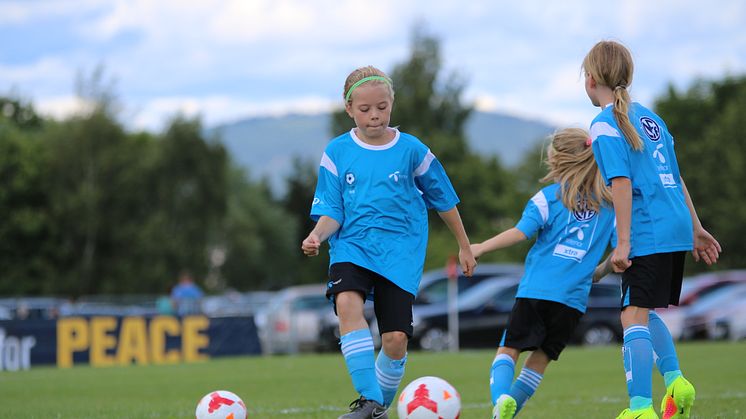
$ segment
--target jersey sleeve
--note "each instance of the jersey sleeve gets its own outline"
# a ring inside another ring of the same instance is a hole
[[[549,210],[548,203],[543,191],[539,191],[528,202],[525,207],[521,218],[515,227],[527,236],[527,238],[531,238],[547,223]]]
[[[337,170],[336,165],[326,152],[322,156],[318,176],[317,184],[311,208],[310,216],[312,220],[317,221],[322,216],[328,216],[332,218],[341,225],[344,223],[344,216],[342,194],[342,188]]]
[[[424,200],[428,208],[432,208],[440,212],[447,211],[453,208],[459,203],[459,199],[443,167],[431,151],[427,151],[414,171],[414,179],[416,187],[422,192]]]
[[[600,171],[607,185],[611,185],[611,180],[616,177],[622,177],[631,178],[630,164],[628,156],[628,147],[625,139],[613,125],[603,121],[597,121],[592,124],[590,131],[594,156]]]

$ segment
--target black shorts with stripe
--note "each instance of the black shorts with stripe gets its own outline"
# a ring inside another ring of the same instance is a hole
[[[372,292],[375,312],[380,334],[395,331],[402,331],[411,339],[413,332],[413,321],[412,308],[415,296],[402,289],[381,275],[377,273],[349,262],[331,264],[329,271],[329,280],[326,294],[335,304],[334,310],[336,314],[335,294],[345,291],[357,291],[365,301]]]
[[[560,354],[572,337],[576,327],[583,313],[562,303],[545,300],[529,298],[517,298],[510,315],[507,326],[500,345],[524,351],[540,349],[552,360],[557,360]]]
[[[622,295],[621,308],[632,306],[646,308],[664,308],[670,305],[678,305],[682,285],[685,256],[686,252],[660,253],[636,257],[631,259],[632,265],[622,273]]]

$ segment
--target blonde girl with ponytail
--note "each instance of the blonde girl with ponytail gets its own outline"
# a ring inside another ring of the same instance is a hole
[[[536,241],[526,257],[524,275],[521,279],[510,318],[490,370],[490,391],[493,404],[493,418],[512,418],[535,392],[550,361],[557,359],[574,332],[580,318],[585,311],[592,282],[599,280],[601,271],[596,266],[609,245],[614,243],[614,214],[610,204],[611,196],[595,164],[589,135],[584,129],[570,128],[561,130],[554,134],[548,147],[547,159],[548,173],[543,180],[552,183],[535,194],[527,204],[517,225],[481,243],[472,244],[472,253],[476,258],[488,252],[508,247],[536,236]],[[517,379],[513,380],[516,361],[522,351],[531,351]]]
[[[610,186],[616,218],[617,245],[610,257],[609,263],[598,268],[622,273],[622,309],[621,320],[624,330],[623,354],[630,404],[617,418],[658,418],[652,406],[652,373],[653,353],[667,388],[660,411],[663,418],[688,418],[695,398],[695,389],[682,375],[674,345],[667,327],[655,313],[655,308],[678,304],[682,281],[685,252],[692,251],[695,261],[703,260],[709,265],[717,261],[721,249],[714,237],[703,228],[680,173],[674,149],[674,141],[663,120],[648,108],[631,100],[629,93],[634,67],[631,52],[619,42],[601,41],[594,45],[583,60],[586,93],[593,105],[602,108],[590,127],[593,152],[604,181]]]

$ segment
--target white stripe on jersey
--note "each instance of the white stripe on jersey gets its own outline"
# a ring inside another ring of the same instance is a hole
[[[538,191],[530,200],[535,204],[539,211],[543,221],[543,223],[546,223],[548,219],[548,203],[545,196],[542,191]]]
[[[324,152],[321,159],[320,166],[326,168],[329,172],[338,177],[338,174],[336,166],[329,156]]]
[[[428,149],[427,153],[420,164],[416,169],[413,176],[420,176],[424,174],[428,171],[430,166],[432,162],[435,158],[434,154]]]
[[[597,122],[592,125],[590,129],[590,133],[592,141],[594,141],[601,135],[613,137],[622,137],[617,129],[612,126],[606,122]]]

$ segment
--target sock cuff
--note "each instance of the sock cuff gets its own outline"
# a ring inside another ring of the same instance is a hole
[[[500,364],[504,364],[506,363],[513,367],[515,366],[515,362],[512,357],[511,357],[507,354],[498,354],[494,359],[492,365],[493,369],[496,365]]]
[[[650,340],[651,338],[648,326],[640,325],[632,325],[625,329],[624,330],[624,342],[629,342],[636,339],[646,339]]]
[[[400,359],[393,359],[386,355],[383,349],[381,349],[376,360],[376,364],[381,368],[398,370],[402,368],[406,365],[407,357],[408,353],[405,353],[404,357]]]
[[[517,381],[524,383],[530,387],[534,390],[538,387],[543,377],[543,375],[529,368],[524,367],[518,377]]]
[[[360,353],[374,350],[373,341],[369,329],[358,329],[342,336],[340,340],[341,342],[341,350],[344,356],[347,357]]]
[[[652,310],[650,310],[649,313],[649,321],[655,320],[659,320],[662,321],[662,319],[658,316],[656,312]]]

